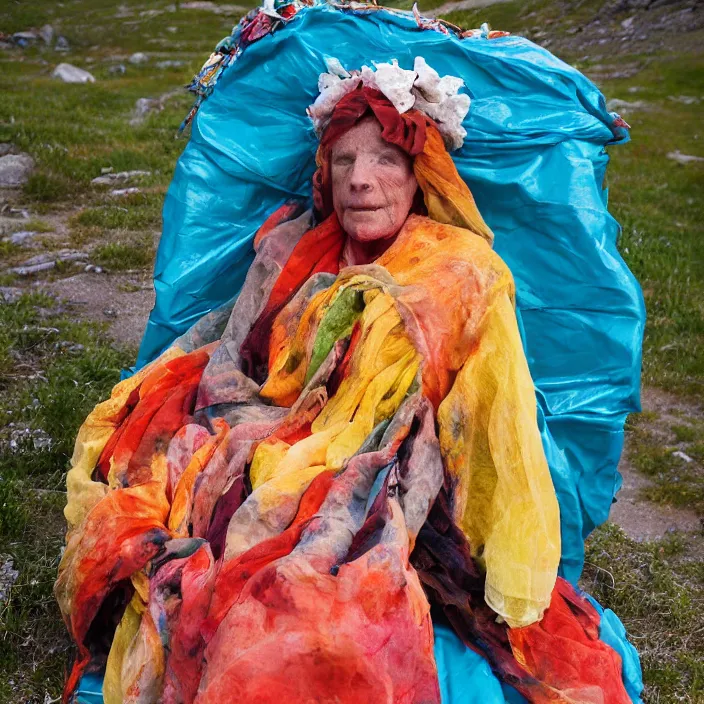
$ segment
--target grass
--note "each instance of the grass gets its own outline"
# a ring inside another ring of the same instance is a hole
[[[643,490],[643,497],[652,501],[694,511],[704,519],[704,446],[702,442],[704,435],[704,420],[695,416],[687,418],[687,423],[678,423],[668,427],[661,418],[638,414],[630,417],[628,426],[629,438],[629,460],[639,471],[651,480],[651,484]]]
[[[159,97],[187,83],[220,38],[228,34],[236,18],[185,10],[171,0],[64,0],[8,1],[0,5],[0,30],[10,33],[49,23],[70,42],[71,52],[61,55],[43,46],[0,53],[0,142],[9,141],[35,158],[38,168],[15,200],[33,216],[4,227],[3,235],[15,230],[53,231],[48,215],[63,214],[72,247],[92,246],[91,261],[113,271],[149,267],[153,258],[153,233],[159,229],[162,197],[185,141],[174,136],[192,100],[188,94],[176,95],[138,126],[129,124],[137,99]],[[633,125],[631,143],[613,149],[609,177],[611,211],[623,226],[620,251],[642,284],[648,310],[644,352],[644,381],[693,400],[701,395],[704,376],[704,259],[703,164],[680,165],[666,157],[671,150],[702,156],[701,106],[676,103],[669,96],[704,95],[704,62],[696,34],[677,37],[677,53],[654,44],[624,53],[615,34],[629,12],[605,13],[614,0],[522,0],[446,15],[447,19],[468,29],[484,23],[533,38],[592,76],[632,63],[638,72],[630,78],[600,80],[606,98],[645,101],[647,108],[623,116]],[[100,327],[76,322],[47,298],[34,293],[11,305],[0,304],[0,529],[0,567],[10,559],[20,574],[0,612],[0,702],[40,702],[57,697],[71,648],[50,592],[63,539],[64,474],[78,424],[117,379],[119,368],[132,362],[131,352],[113,348]],[[597,530],[589,542],[584,586],[621,617],[643,658],[647,703],[704,702],[702,662],[704,567],[687,538],[676,535],[651,543],[636,543],[612,526]],[[667,419],[647,411],[630,422],[632,463],[652,481],[646,498],[704,513],[704,425],[691,402],[679,416]],[[142,192],[117,199],[91,181],[105,169],[150,171],[150,176],[114,188],[137,185]],[[88,70],[97,78],[94,85],[67,85],[50,78],[54,66],[63,60]],[[574,39],[597,16],[608,31],[606,44],[585,50]],[[15,261],[26,250],[2,243],[0,259]],[[126,59],[137,50],[151,55],[148,64],[133,65]],[[157,69],[157,60],[184,60],[183,66]],[[17,277],[0,272],[0,286],[18,285]],[[420,0],[421,10],[437,8],[444,0]],[[412,0],[386,3],[410,9]],[[693,459],[692,464],[673,454],[679,450]],[[70,267],[51,276],[76,272]]]
[[[142,16],[143,3],[102,0],[34,0],[30,3],[12,1],[0,4],[0,30],[14,32],[49,23],[69,40],[72,50],[67,56],[42,47],[0,53],[0,142],[9,141],[33,156],[38,167],[13,204],[30,210],[32,218],[3,223],[3,235],[22,229],[49,233],[55,228],[41,216],[66,213],[70,246],[92,245],[91,261],[113,271],[144,269],[153,263],[153,235],[160,227],[163,195],[185,141],[174,137],[193,99],[186,91],[167,100],[163,109],[136,126],[129,124],[137,98],[162,96],[187,83],[219,39],[228,34],[236,18],[184,10],[166,12],[170,0],[151,0],[148,9],[165,11],[156,17]],[[77,428],[95,403],[104,398],[119,377],[119,370],[134,361],[134,350],[116,349],[98,325],[79,323],[48,298],[34,293],[11,305],[0,303],[0,589],[4,566],[19,573],[6,601],[0,602],[0,703],[57,701],[73,651],[52,594],[64,533],[65,475]],[[106,168],[118,171],[145,170],[152,174],[114,188],[138,186],[142,192],[124,197],[110,197],[110,188],[90,183]],[[87,69],[97,78],[94,85],[67,85],[50,78],[54,66],[63,60]],[[36,253],[2,242],[0,260],[13,264]],[[147,65],[131,65],[126,58],[137,50],[152,54]],[[158,70],[156,62],[169,57],[186,61],[183,66]],[[0,271],[0,286],[25,285],[18,278]],[[119,5],[127,8],[126,17],[116,22]],[[111,73],[110,68],[123,63],[125,73]],[[76,273],[70,269],[52,272],[52,277]]]
[[[697,140],[702,131],[697,107],[677,104],[667,98],[671,95],[701,94],[704,87],[704,57],[685,56],[654,61],[633,80],[644,87],[636,96],[652,105],[652,109],[634,114],[633,142],[614,153],[611,174],[611,208],[624,229],[620,244],[624,257],[642,285],[649,317],[644,342],[644,383],[663,387],[672,391],[699,397],[704,390],[704,206],[701,194],[704,187],[704,169],[701,164],[680,165],[666,156],[677,150],[687,154],[703,155],[703,150]],[[609,95],[623,95],[626,89],[623,80],[607,83]]]
[[[51,592],[63,543],[63,507],[65,503],[65,473],[78,427],[92,407],[107,394],[119,377],[119,369],[131,360],[133,351],[116,349],[98,325],[75,322],[62,312],[50,297],[32,293],[11,304],[0,304],[0,491],[0,566],[11,562],[19,577],[9,591],[9,599],[0,605],[0,702],[40,702],[58,696],[72,649]]]
[[[101,205],[87,208],[80,212],[71,219],[71,226],[76,229],[85,228],[97,228],[101,230],[114,230],[118,229],[137,230],[153,230],[159,228],[161,224],[161,208],[164,196],[163,191],[153,193],[135,193],[119,198],[113,198]]]
[[[617,526],[608,525],[596,530],[588,542],[582,586],[605,607],[614,610],[627,626],[630,638],[640,653],[646,687],[644,697],[647,702],[704,702],[704,563],[696,557],[697,542],[702,538],[693,539],[674,534],[659,541],[641,543],[631,540]]]
[[[99,246],[94,252],[94,260],[99,264],[113,271],[137,269],[145,267],[153,261],[154,252],[152,247],[148,245],[125,244],[118,242]]]
[[[39,168],[24,188],[25,200],[40,209],[43,205],[74,204],[82,198],[88,203],[96,190],[90,182],[106,166],[118,171],[139,169],[153,172],[147,184],[168,184],[175,161],[186,141],[174,139],[177,129],[192,100],[186,92],[169,100],[161,113],[138,126],[129,125],[129,118],[139,97],[156,97],[187,83],[215,42],[229,31],[234,20],[208,13],[201,17],[192,11],[165,12],[170,2],[156,0],[150,3],[151,9],[164,10],[164,16],[143,19],[139,14],[143,7],[134,2],[125,3],[131,15],[115,21],[117,5],[111,2],[83,1],[66,3],[60,8],[47,0],[30,3],[5,2],[0,12],[0,27],[9,32],[51,22],[58,32],[66,36],[72,48],[69,55],[61,55],[42,47],[23,50],[21,62],[5,52],[0,57],[0,141],[11,141],[19,148],[33,154]],[[50,77],[53,66],[64,60],[90,70],[97,79],[95,84],[79,85],[64,84]],[[130,52],[145,49],[149,52],[185,58],[185,65],[176,69],[155,69],[154,65],[162,56],[154,56],[147,65],[132,65],[127,60]],[[176,42],[166,26],[177,26],[178,50],[169,45]],[[125,74],[110,73],[110,68],[120,63],[125,66]],[[162,38],[166,44],[149,46],[148,39]]]

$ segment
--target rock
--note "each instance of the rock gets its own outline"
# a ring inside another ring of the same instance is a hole
[[[161,69],[173,68],[182,66],[186,64],[186,62],[181,60],[165,60],[156,63],[156,68]]]
[[[54,35],[54,28],[50,24],[46,24],[39,30],[39,34],[42,39],[47,45],[51,45]]]
[[[32,257],[26,261],[20,266],[8,269],[8,272],[21,276],[28,276],[55,268],[57,262],[66,262],[86,260],[89,257],[87,253],[74,250],[61,250],[57,252],[41,254]]]
[[[182,93],[181,89],[168,92],[157,98],[141,98],[137,100],[132,116],[130,120],[130,125],[137,126],[145,121],[149,114],[153,112],[158,112],[164,109],[166,102],[171,98]]]
[[[616,98],[608,99],[606,106],[609,111],[629,111],[648,108],[648,103],[641,101],[633,101],[631,102]]]
[[[10,143],[0,143],[0,157],[2,157],[12,152],[14,145]]]
[[[89,254],[75,250],[58,250],[60,251],[40,254],[30,258],[22,264],[22,266],[29,267],[59,261],[65,262],[68,261],[77,261],[87,259]]]
[[[627,90],[628,93],[633,94],[641,91],[643,87],[637,86],[629,86]]]
[[[621,22],[621,27],[624,29],[630,29],[635,19],[635,16],[631,16]]]
[[[178,31],[178,27],[174,26],[168,26],[167,28],[166,26],[166,31],[170,33],[175,33]]]
[[[100,274],[104,271],[102,267],[90,264],[87,264],[84,270],[86,272],[91,272],[95,273]]]
[[[29,211],[23,208],[18,208],[12,207],[7,204],[4,205],[0,211],[6,216],[13,219],[29,219]]]
[[[231,4],[217,4],[208,0],[193,0],[195,1],[181,2],[179,6],[180,10],[195,10],[203,12],[206,11],[221,15],[231,15],[246,12],[248,8],[239,5]]]
[[[70,353],[76,354],[84,351],[85,347],[79,343],[73,343],[69,341],[62,341],[55,344],[55,349],[60,349],[65,352]]]
[[[27,154],[8,154],[0,158],[0,188],[14,188],[22,186],[28,179],[34,167],[34,160]]]
[[[20,231],[2,239],[3,242],[8,242],[15,245],[23,245],[30,244],[32,239],[39,233],[33,231]]]
[[[19,571],[14,569],[13,568],[13,559],[8,559],[3,561],[3,563],[0,567],[0,604],[7,602],[12,588],[19,576]]]
[[[681,451],[676,451],[672,453],[674,457],[681,459],[687,463],[689,463],[693,462],[693,458]]]
[[[98,185],[111,185],[115,183],[129,180],[134,178],[151,175],[151,171],[137,170],[130,171],[113,173],[108,173],[92,179],[91,183]]]
[[[129,57],[128,61],[132,64],[140,64],[145,63],[149,61],[148,55],[142,52],[136,52]]]
[[[162,108],[158,99],[145,98],[141,98],[136,101],[132,116],[129,122],[131,126],[136,126],[144,122],[149,114],[150,112],[159,112]]]
[[[126,73],[126,68],[124,64],[121,63],[111,66],[108,70],[109,73],[115,75],[122,75]]]
[[[18,32],[12,35],[12,40],[15,45],[23,48],[32,45],[39,39],[39,35],[33,32],[29,31],[23,32]]]
[[[115,189],[110,191],[110,195],[116,197],[120,197],[140,192],[140,189],[136,187],[129,187],[122,189]]]
[[[673,152],[668,152],[666,156],[670,159],[675,161],[680,164],[685,165],[694,162],[704,162],[704,157],[682,154],[678,149]]]
[[[85,83],[95,83],[95,78],[89,72],[67,63],[60,63],[55,69],[52,76],[61,80],[66,83],[84,84]]]
[[[0,287],[0,298],[6,303],[10,304],[16,302],[21,297],[23,293],[22,289],[14,287]]]
[[[67,52],[71,49],[68,41],[64,36],[59,36],[56,41],[54,48],[55,51],[60,52]]]
[[[48,262],[27,266],[21,266],[8,269],[8,272],[21,276],[27,276],[53,269],[56,265],[55,261]]]
[[[701,100],[700,98],[693,96],[687,96],[683,95],[679,96],[674,96],[671,95],[667,97],[669,100],[680,103],[686,105],[698,104]]]

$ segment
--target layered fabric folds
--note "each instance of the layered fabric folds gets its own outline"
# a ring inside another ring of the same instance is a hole
[[[597,690],[610,702],[631,702],[622,682],[620,655],[599,639],[599,613],[572,585],[557,577],[560,548],[559,512],[538,430],[532,386],[515,319],[513,277],[482,235],[411,214],[392,246],[373,264],[339,268],[344,236],[334,214],[312,229],[309,212],[261,234],[257,258],[234,306],[206,316],[160,358],[116,387],[110,400],[97,407],[80,432],[69,480],[69,538],[55,591],[80,654],[66,687],[67,700],[83,676],[104,670],[104,702],[306,702],[316,697],[344,702],[441,702],[430,609],[450,625],[459,641],[486,659],[496,676],[534,702],[594,702]],[[267,354],[252,358],[254,344],[266,346]],[[266,335],[252,336],[265,323]]]
[[[100,678],[106,702],[308,701],[320,697],[342,702],[567,702],[589,704],[637,702],[641,686],[637,657],[616,617],[575,590],[586,534],[606,517],[619,479],[615,471],[625,414],[636,406],[642,311],[640,292],[615,249],[616,225],[606,210],[604,145],[624,139],[623,123],[605,111],[603,97],[582,75],[524,40],[491,34],[465,39],[409,13],[317,3],[296,10],[273,36],[271,17],[259,12],[241,32],[250,38],[221,66],[229,66],[193,123],[194,131],[170,189],[155,274],[157,301],[140,354],[141,369],[92,412],[79,433],[68,482],[68,540],[55,591],[79,654],[64,694],[94,690]],[[396,242],[372,265],[340,268],[344,237],[330,204],[329,154],[334,137],[368,114],[381,121],[384,137],[412,155],[420,196]],[[419,53],[441,72],[462,75],[472,99],[465,146],[452,160],[432,122],[412,111],[400,117],[379,95],[361,88],[343,102],[319,150],[302,114],[331,45],[346,66],[397,58],[403,67]],[[315,168],[312,215],[303,206]],[[248,101],[257,106],[257,120],[249,120]],[[504,263],[491,249],[493,234]],[[491,229],[478,212],[468,182]]]
[[[462,182],[468,184],[484,219],[495,236],[495,247],[514,275],[520,331],[536,393],[542,441],[561,508],[562,574],[575,585],[582,570],[585,537],[605,519],[621,481],[616,468],[623,444],[623,424],[628,413],[638,409],[644,308],[640,289],[615,247],[619,226],[607,210],[606,147],[629,139],[622,122],[607,110],[604,97],[589,78],[525,38],[484,32],[459,34],[412,13],[356,3],[342,5],[316,0],[308,8],[297,4],[291,20],[276,23],[264,11],[233,32],[229,62],[193,120],[191,137],[179,161],[164,206],[164,226],[155,267],[156,301],[139,354],[138,367],[150,362],[203,315],[227,303],[240,289],[253,258],[252,240],[263,221],[289,199],[310,201],[318,140],[304,111],[317,97],[317,81],[331,55],[348,69],[395,60],[407,70],[420,55],[439,73],[462,77],[472,105],[462,125],[468,133],[463,147],[451,155]],[[422,177],[417,156],[416,177]],[[443,221],[461,225],[450,216]]]

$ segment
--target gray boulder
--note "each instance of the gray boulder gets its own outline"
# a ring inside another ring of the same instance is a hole
[[[22,186],[28,179],[34,167],[34,160],[27,154],[9,154],[4,156],[0,157],[0,188],[14,188]]]
[[[50,24],[46,24],[39,30],[39,34],[46,45],[51,45],[54,35],[54,28]]]
[[[129,57],[128,61],[132,64],[142,64],[148,62],[149,58],[147,54],[143,52],[136,52]]]
[[[33,44],[37,41],[39,37],[35,32],[29,31],[24,31],[22,32],[18,32],[12,35],[12,40],[14,44],[20,47],[24,47],[29,46]]]
[[[95,78],[89,72],[67,63],[60,63],[55,69],[52,76],[61,80],[67,83],[76,83],[80,84],[87,83],[95,83]]]

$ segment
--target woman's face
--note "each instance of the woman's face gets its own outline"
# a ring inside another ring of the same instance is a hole
[[[367,117],[339,138],[332,148],[331,163],[333,206],[344,231],[352,238],[360,242],[369,242],[394,236],[402,227],[410,211],[418,185],[414,175],[412,159],[401,149],[384,141],[381,136],[381,127],[376,119]]]

